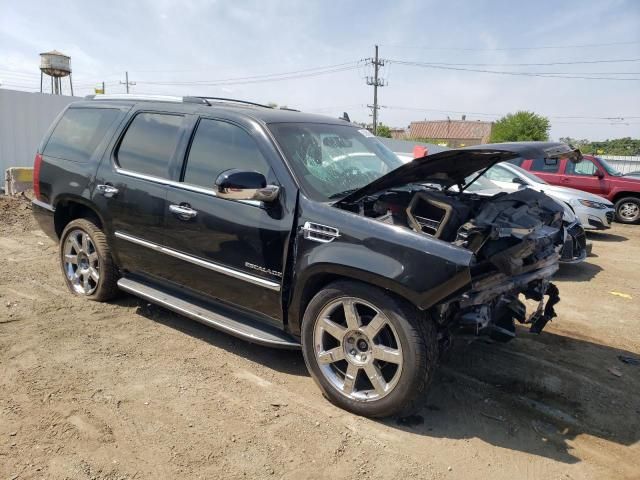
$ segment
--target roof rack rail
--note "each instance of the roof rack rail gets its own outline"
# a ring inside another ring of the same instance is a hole
[[[84,98],[95,100],[123,100],[146,101],[152,101],[173,102],[177,103],[179,102],[183,102],[183,97],[178,96],[158,95],[129,94],[100,94],[98,95],[88,95]]]
[[[195,98],[203,99],[207,101],[212,100],[217,101],[237,103],[245,104],[255,106],[272,109],[273,107],[266,105],[248,101],[244,100],[236,99],[221,97],[200,96],[196,97],[190,97]]]
[[[272,109],[275,107],[254,102],[244,100],[221,97],[197,96],[180,96],[133,94],[101,94],[97,95],[88,95],[83,98],[93,100],[119,100],[150,101],[193,103],[211,106],[211,101],[218,102],[227,102],[243,104]],[[288,108],[281,108],[287,110],[295,110]]]
[[[181,98],[184,103],[193,103],[206,105],[210,106],[211,105],[207,100],[207,99],[203,97],[191,96],[185,96]]]

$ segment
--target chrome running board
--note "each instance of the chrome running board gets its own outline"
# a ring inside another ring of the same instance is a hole
[[[129,278],[121,278],[117,283],[119,288],[124,291],[219,330],[250,342],[266,346],[290,349],[300,349],[300,344],[298,340],[276,327],[266,324],[239,310],[222,304],[213,304],[197,301],[186,300],[169,291],[163,290],[154,285]]]

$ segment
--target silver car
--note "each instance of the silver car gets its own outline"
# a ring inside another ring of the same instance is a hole
[[[526,186],[545,193],[560,203],[568,205],[580,221],[584,230],[605,230],[610,228],[615,215],[614,205],[603,197],[579,190],[565,187],[551,185],[535,175],[517,166],[507,163],[495,164],[483,175],[505,191],[515,191]]]
[[[566,202],[553,198],[557,203],[564,208],[563,222],[566,230],[566,234],[563,247],[561,253],[560,263],[566,264],[579,263],[585,260],[592,250],[592,244],[586,240],[585,232],[571,207]],[[497,183],[483,176],[481,176],[468,186],[467,191],[486,196],[492,196],[505,191]],[[471,181],[475,176],[471,176],[466,181]],[[451,188],[456,191],[456,186]],[[522,186],[519,188],[530,188]]]

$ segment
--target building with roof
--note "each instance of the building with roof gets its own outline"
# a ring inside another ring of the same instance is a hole
[[[418,139],[432,143],[441,145],[445,145],[452,148],[489,143],[493,125],[493,122],[481,121],[469,121],[464,118],[461,120],[453,120],[419,121],[411,122],[407,134],[407,139]]]

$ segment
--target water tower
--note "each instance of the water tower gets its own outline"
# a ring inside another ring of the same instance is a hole
[[[51,76],[51,94],[62,95],[62,86],[61,79],[68,76],[70,85],[71,96],[73,96],[73,91],[70,61],[70,57],[55,50],[54,50],[40,54],[41,60],[41,64],[40,68],[41,72],[41,86],[40,91],[43,92],[43,78],[44,74]]]

